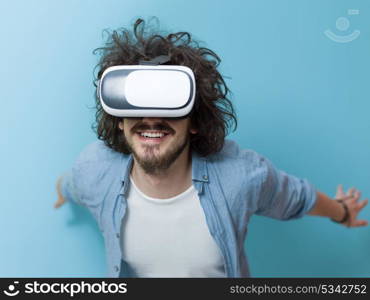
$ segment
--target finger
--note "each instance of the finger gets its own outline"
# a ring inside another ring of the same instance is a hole
[[[355,191],[354,191],[350,200],[350,202],[355,203],[359,200],[361,196],[361,192],[359,190],[355,189]]]
[[[368,226],[368,221],[364,220],[355,220],[351,225],[350,227],[357,227]]]
[[[358,190],[354,188],[352,191],[352,193],[348,195],[348,192],[346,196],[347,202],[353,203],[357,203],[356,202],[361,196],[361,192]]]
[[[351,195],[347,195],[343,196],[337,199],[345,200],[349,200],[353,198],[353,196]]]
[[[357,202],[357,207],[358,211],[362,210],[368,203],[368,199],[366,199],[362,201],[358,203]]]
[[[352,187],[347,191],[347,195],[346,193],[347,196],[352,196],[353,192],[354,194],[355,189],[356,188]]]
[[[346,196],[343,190],[343,185],[341,184],[340,183],[337,187],[336,198],[340,198]]]
[[[358,200],[361,196],[361,191],[357,190],[356,189],[355,196]]]
[[[64,204],[64,202],[61,198],[57,198],[59,199],[54,203],[54,208],[58,208]]]
[[[61,190],[61,180],[60,178],[57,182],[56,189],[58,196],[58,197],[62,197]]]

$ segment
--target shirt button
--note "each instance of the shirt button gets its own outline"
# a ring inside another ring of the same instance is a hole
[[[114,265],[114,269],[117,273],[119,271],[119,267],[116,265],[115,267]]]
[[[116,233],[116,237],[119,238],[120,236],[120,234],[118,233]]]
[[[203,178],[204,180],[208,180],[208,176],[207,175],[203,175]]]

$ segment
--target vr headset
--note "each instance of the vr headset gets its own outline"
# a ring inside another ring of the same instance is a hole
[[[163,55],[157,57],[150,61],[140,61],[138,65],[120,65],[107,68],[102,75],[97,88],[97,95],[105,112],[111,115],[119,117],[158,117],[177,118],[186,117],[190,112],[194,104],[196,88],[194,75],[191,69],[185,66],[175,65],[160,65],[171,60],[168,56]]]

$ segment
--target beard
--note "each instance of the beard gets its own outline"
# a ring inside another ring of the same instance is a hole
[[[142,156],[139,155],[130,142],[129,143],[125,137],[126,146],[133,155],[138,163],[144,171],[145,173],[153,175],[162,173],[169,168],[172,164],[180,155],[184,150],[189,142],[189,135],[183,141],[176,144],[170,147],[165,153],[160,155],[156,155],[155,152],[159,150],[160,145],[145,145],[144,155]]]

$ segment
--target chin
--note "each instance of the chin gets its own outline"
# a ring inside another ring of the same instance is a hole
[[[159,147],[154,146],[150,147],[143,145],[139,145],[138,147],[134,148],[134,150],[141,159],[145,159],[147,158],[151,159],[155,158],[157,159],[165,155],[165,151],[161,150],[163,149],[158,149]]]

